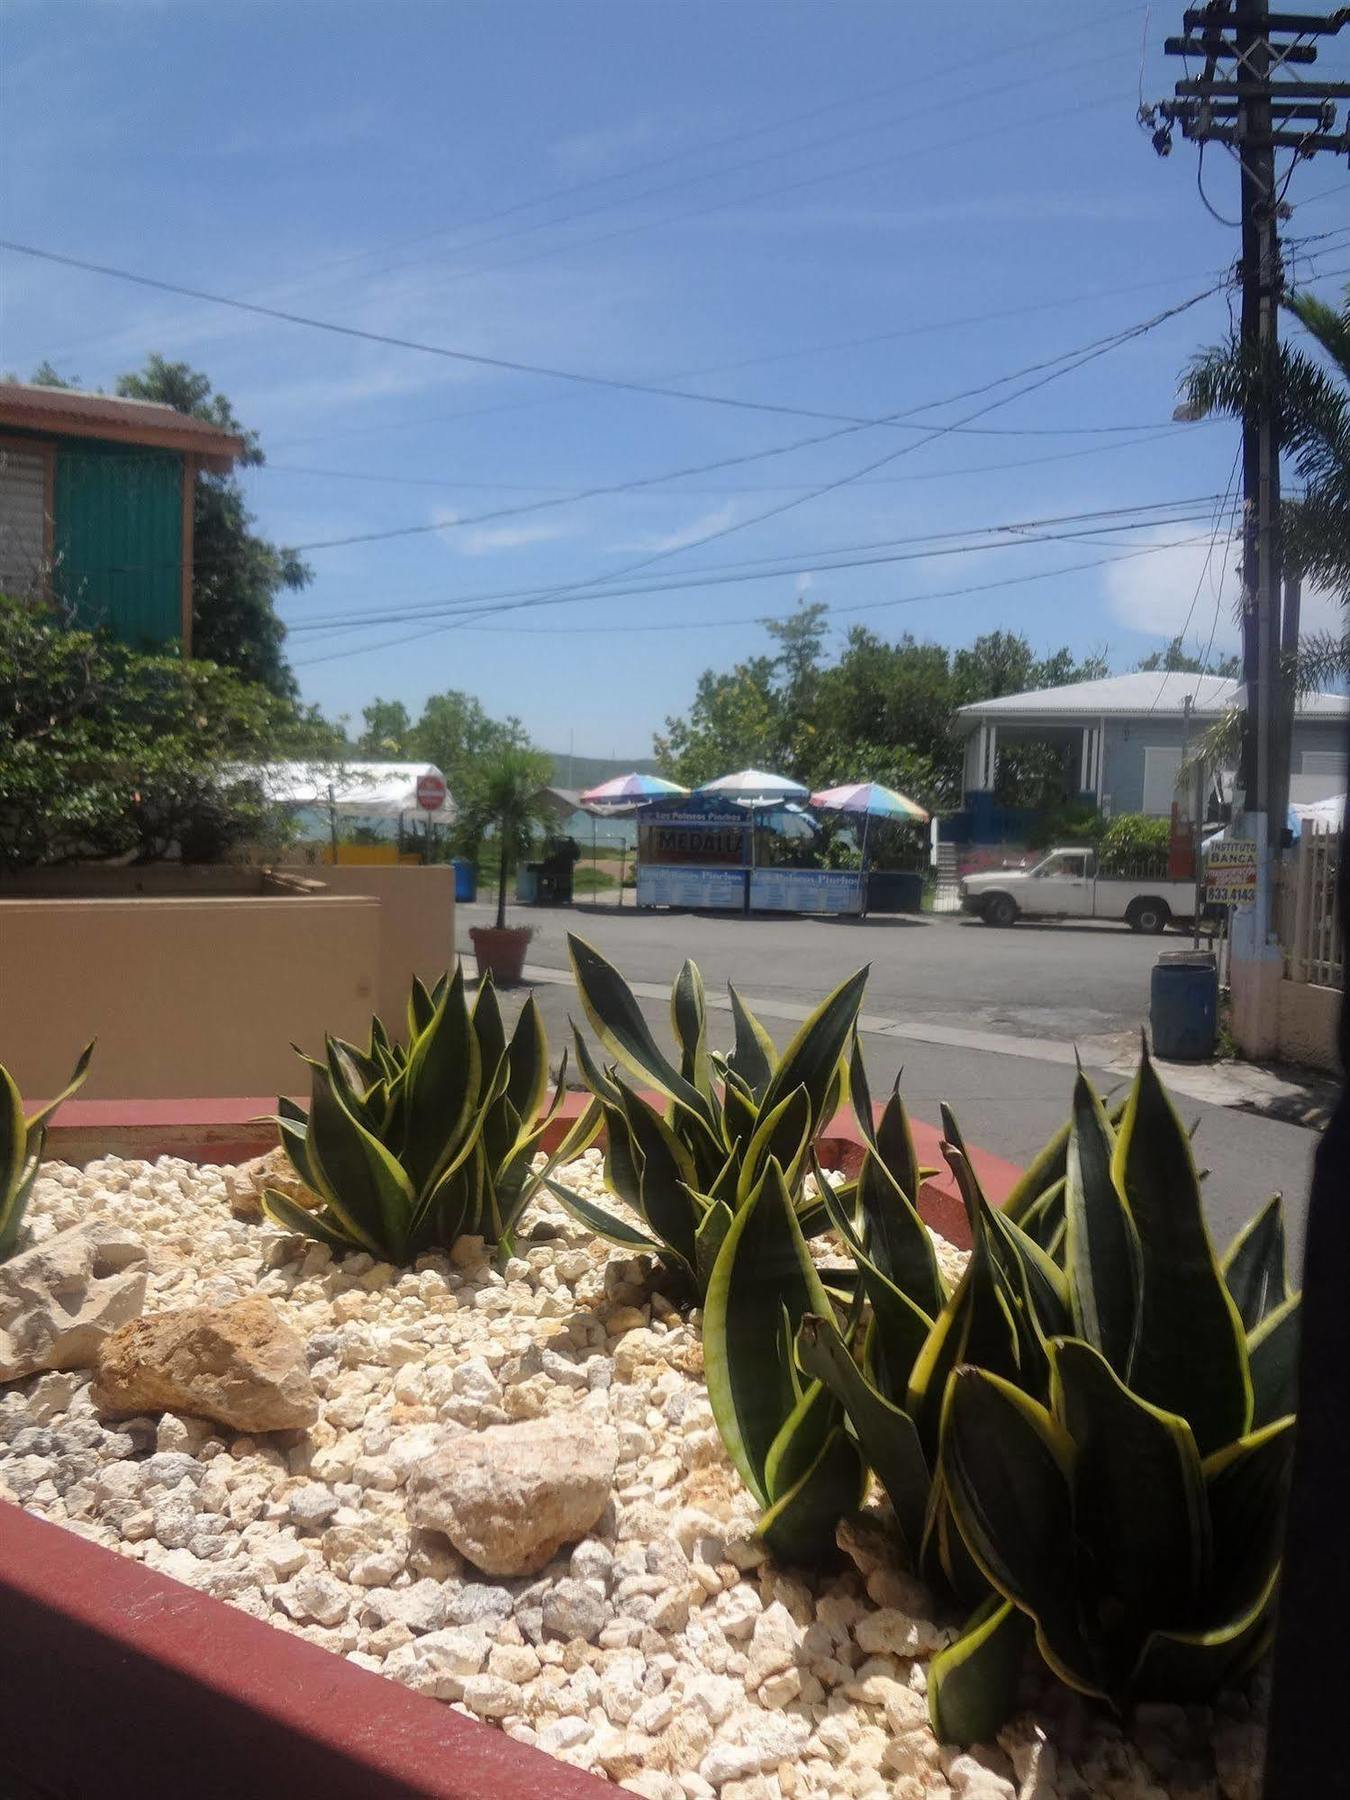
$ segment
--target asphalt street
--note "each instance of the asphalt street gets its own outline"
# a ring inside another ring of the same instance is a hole
[[[626,975],[659,1037],[669,1035],[667,989],[685,956],[698,962],[712,1003],[724,998],[729,978],[781,1045],[825,992],[865,962],[871,970],[861,1024],[873,1093],[881,1093],[902,1073],[902,1092],[915,1115],[937,1124],[941,1100],[953,1106],[969,1139],[1019,1164],[1027,1161],[1065,1118],[1072,1086],[1075,1050],[1103,1087],[1119,1083],[1147,1014],[1150,972],[1159,950],[1181,940],[1140,937],[1120,927],[1021,924],[1002,932],[959,917],[883,918],[861,921],[638,912],[603,904],[556,910],[513,910],[512,921],[534,926],[527,967],[531,985],[506,998],[509,1012],[532,990],[544,1013],[554,1060],[570,1038],[569,1019],[582,1019],[567,963],[566,934],[574,930],[601,950]],[[1187,1121],[1199,1118],[1195,1141],[1212,1232],[1220,1245],[1277,1188],[1286,1195],[1293,1255],[1300,1255],[1310,1160],[1318,1135],[1300,1124],[1177,1092],[1177,1105]],[[492,921],[488,906],[458,907],[459,946],[468,955],[468,926]],[[1163,1074],[1181,1088],[1197,1088],[1195,1071],[1174,1066]],[[714,1010],[714,1042],[730,1041],[730,1017]],[[1206,1074],[1199,1091],[1225,1092],[1225,1081]]]

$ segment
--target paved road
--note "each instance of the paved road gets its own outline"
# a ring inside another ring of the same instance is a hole
[[[915,1115],[937,1124],[940,1100],[953,1105],[969,1139],[1018,1163],[1028,1160],[1064,1118],[1069,1104],[1075,1044],[1101,1084],[1121,1081],[1119,1066],[1147,1012],[1149,973],[1161,943],[1114,927],[1018,926],[1004,933],[959,918],[841,921],[644,913],[601,906],[512,914],[535,925],[529,965],[555,1056],[570,1039],[568,1020],[581,1015],[568,970],[565,935],[574,929],[606,953],[632,983],[659,1038],[668,1036],[667,989],[684,956],[694,957],[714,1000],[731,977],[781,1044],[824,992],[865,961],[873,968],[864,1005],[864,1044],[874,1092],[881,1093],[903,1069],[903,1092]],[[1205,1185],[1212,1230],[1220,1244],[1277,1188],[1286,1194],[1294,1252],[1301,1253],[1303,1213],[1315,1133],[1295,1124],[1178,1094],[1182,1116],[1200,1119],[1196,1156],[1212,1172]],[[488,907],[458,908],[460,945],[468,951],[467,926],[491,921]],[[729,1039],[729,1020],[715,1013],[714,1041]],[[1194,1072],[1174,1068],[1175,1082],[1195,1086]]]

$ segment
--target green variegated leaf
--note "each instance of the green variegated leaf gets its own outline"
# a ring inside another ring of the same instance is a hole
[[[856,1028],[850,1046],[849,1069],[849,1091],[850,1104],[861,1135],[866,1144],[875,1146],[876,1136],[873,1107],[860,1040]]]
[[[696,1184],[697,1174],[692,1156],[667,1121],[620,1081],[623,1108],[639,1174],[639,1210],[657,1236],[670,1244],[692,1268],[694,1260],[694,1235],[698,1221],[687,1191]]]
[[[1272,1640],[1274,1631],[1274,1605],[1279,1573],[1273,1572],[1259,1597],[1243,1612],[1208,1629],[1191,1632],[1154,1631],[1141,1653],[1130,1685],[1140,1700],[1161,1700],[1172,1704],[1205,1702],[1237,1678],[1260,1656]]]
[[[17,1199],[20,1181],[29,1157],[29,1128],[25,1120],[19,1089],[6,1069],[0,1064],[0,1245],[17,1237],[19,1222]]]
[[[875,1266],[931,1319],[940,1311],[947,1297],[931,1235],[911,1200],[878,1150],[866,1149],[856,1188],[863,1229],[863,1240]]]
[[[494,1110],[503,1099],[509,1072],[504,1054],[492,1081],[481,1093],[479,1106],[469,1117],[467,1128],[450,1158],[438,1172],[433,1183],[417,1203],[414,1215],[415,1233],[433,1219],[454,1221],[452,1198],[461,1186],[460,1172],[473,1160],[483,1158],[483,1135]],[[469,1169],[473,1187],[472,1203],[466,1215],[475,1221],[459,1227],[459,1231],[474,1232],[478,1229],[482,1182],[481,1174]],[[451,1242],[455,1231],[449,1239],[435,1238],[439,1242]],[[422,1231],[419,1241],[427,1241]]]
[[[728,983],[734,1027],[734,1048],[727,1062],[728,1070],[741,1080],[757,1105],[766,1091],[777,1064],[777,1053],[772,1038],[742,1001],[734,985]]]
[[[672,1098],[678,1099],[712,1124],[713,1120],[709,1099],[687,1080],[657,1046],[637,1000],[621,974],[596,949],[574,934],[568,933],[569,952],[582,1003],[594,1031],[606,1049],[641,1079]]]
[[[611,1073],[606,1073],[595,1060],[581,1032],[573,1021],[572,1030],[578,1067],[587,1086],[596,1097],[616,1106],[619,1101],[619,1092]]]
[[[606,1184],[631,1210],[640,1215],[641,1165],[620,1095],[620,1102],[615,1105],[603,1104],[606,1145],[604,1165]]]
[[[1301,1294],[1296,1294],[1266,1316],[1248,1338],[1248,1351],[1253,1393],[1253,1429],[1262,1427],[1295,1411],[1298,1395]]]
[[[1123,1375],[1129,1366],[1138,1318],[1141,1253],[1134,1222],[1112,1175],[1115,1141],[1100,1102],[1080,1071],[1075,1084],[1065,1186],[1066,1264],[1074,1331],[1102,1353],[1115,1372]]]
[[[509,1070],[507,1097],[527,1128],[540,1110],[547,1092],[549,1077],[547,1036],[535,996],[529,995],[518,1018],[507,1049]]]
[[[321,1193],[346,1230],[371,1254],[394,1261],[402,1261],[412,1226],[415,1194],[410,1180],[392,1153],[345,1108],[327,1074],[316,1069],[314,1073],[305,1152]]]
[[[1213,1543],[1213,1571],[1206,1609],[1208,1621],[1244,1617],[1258,1600],[1278,1566],[1284,1535],[1285,1513],[1294,1445],[1294,1419],[1286,1416],[1206,1458],[1203,1469]]]
[[[781,1169],[772,1162],[761,1182],[735,1215],[719,1251],[705,1299],[703,1331],[705,1367],[710,1402],[726,1448],[747,1486],[763,1506],[769,1499],[763,1472],[769,1450],[794,1401],[791,1380],[778,1351],[779,1324],[784,1307],[794,1328],[807,1311],[826,1315],[830,1304],[796,1221]]]
[[[673,1033],[681,1051],[681,1072],[685,1080],[702,1094],[712,1094],[712,1070],[708,1042],[705,993],[700,971],[692,961],[686,959],[671,990],[671,1016]]]
[[[930,1474],[912,1419],[874,1387],[859,1370],[832,1319],[810,1313],[803,1318],[797,1337],[797,1356],[804,1371],[827,1385],[846,1411],[866,1459],[887,1494],[895,1514],[905,1556],[911,1567],[916,1566],[929,1496]]]
[[[881,1161],[912,1206],[917,1208],[922,1182],[922,1174],[910,1124],[899,1090],[900,1075],[896,1080],[876,1128],[876,1148]]]
[[[770,1160],[777,1160],[790,1190],[796,1192],[809,1141],[811,1126],[810,1099],[804,1087],[797,1087],[772,1106],[767,1103],[760,1111],[757,1125],[744,1156],[737,1185],[737,1205],[741,1205],[762,1176]]]
[[[436,1003],[420,978],[414,975],[411,985],[407,1016],[407,1033],[409,1045],[413,1043],[429,1022],[435,1010]]]
[[[1281,1195],[1277,1194],[1239,1232],[1223,1256],[1221,1269],[1245,1331],[1252,1333],[1267,1316],[1286,1303],[1290,1296]]]
[[[816,1458],[793,1487],[780,1497],[761,1518],[756,1531],[779,1562],[787,1565],[816,1563],[833,1548],[839,1520],[857,1511],[865,1492],[866,1472],[857,1444],[838,1426],[827,1437]]]
[[[1098,1350],[1080,1340],[1065,1337],[1052,1342],[1052,1412],[1074,1443],[1070,1479],[1082,1611],[1096,1639],[1100,1672],[1111,1691],[1121,1692],[1151,1627],[1163,1618],[1182,1624],[1195,1621],[1209,1580],[1211,1545],[1204,1479],[1193,1435],[1185,1420],[1149,1405],[1127,1389]]]
[[[600,1207],[588,1198],[575,1193],[550,1177],[545,1177],[543,1184],[556,1199],[580,1222],[600,1236],[629,1250],[655,1253],[661,1248],[648,1234]]]
[[[494,1071],[506,1051],[507,1043],[505,1028],[495,983],[489,970],[482,978],[471,1012],[472,1027],[478,1043],[480,1070]]]
[[[929,1718],[938,1741],[966,1746],[979,1742],[993,1743],[998,1730],[1016,1709],[1021,1673],[1033,1633],[1030,1619],[1009,1601],[995,1593],[970,1617],[956,1642],[933,1659],[928,1668]]]
[[[330,1221],[323,1211],[317,1212],[302,1207],[293,1199],[272,1188],[264,1188],[260,1206],[264,1215],[282,1228],[307,1237],[326,1245],[336,1253],[346,1253],[356,1247],[335,1216]]]
[[[695,1270],[700,1291],[706,1290],[719,1253],[734,1216],[732,1210],[722,1199],[708,1195],[706,1208],[696,1230],[695,1245]]]
[[[818,1379],[803,1383],[798,1378],[795,1385],[796,1400],[770,1446],[764,1465],[764,1486],[771,1504],[785,1496],[815,1460],[828,1434],[839,1422],[841,1409],[830,1390]],[[794,1337],[790,1320],[785,1322],[784,1358],[790,1372],[796,1373]]]
[[[874,1329],[872,1343],[876,1384],[890,1398],[903,1401],[914,1370],[932,1331],[933,1318],[881,1271],[865,1252],[858,1251],[854,1253],[860,1284],[872,1308]]]
[[[408,1063],[403,1077],[404,1131],[401,1160],[418,1198],[427,1194],[460,1150],[478,1108],[487,1109],[499,1096],[492,1083],[501,1061],[488,1067],[482,1064],[478,1036],[466,1005],[462,967],[457,967],[421,1032],[410,1045]]]
[[[97,1039],[91,1039],[81,1052],[66,1084],[59,1093],[50,1099],[37,1111],[26,1119],[27,1132],[30,1136],[44,1126],[59,1107],[81,1087],[87,1076]],[[0,1169],[3,1169],[3,1151],[0,1149]],[[0,1100],[0,1109],[5,1104]]]
[[[1028,1165],[1003,1204],[1002,1211],[1016,1223],[1025,1224],[1024,1215],[1035,1202],[1064,1180],[1067,1170],[1067,1153],[1072,1120],[1056,1131]],[[1114,1129],[1118,1127],[1128,1101],[1127,1095],[1103,1105],[1108,1124]]]
[[[749,1089],[728,1066],[723,1096],[724,1131],[729,1142],[749,1143],[757,1127],[759,1116],[758,1106]]]
[[[1080,1629],[1073,1577],[1073,1559],[1065,1551],[1074,1542],[1071,1493],[1072,1443],[1047,1410],[1007,1381],[968,1365],[955,1372],[948,1386],[942,1426],[941,1468],[954,1519],[965,1543],[989,1584],[1033,1618],[1041,1654],[1060,1678],[1084,1693],[1103,1694],[1093,1657]]]
[[[868,972],[864,967],[838,986],[801,1025],[779,1061],[761,1101],[761,1115],[769,1111],[798,1087],[804,1087],[810,1100],[813,1132],[826,1120],[825,1104],[832,1089],[837,1090],[842,1060],[856,1024]]]
[[[1132,1088],[1113,1156],[1113,1177],[1129,1208],[1141,1248],[1141,1276],[1138,1324],[1126,1380],[1134,1393],[1188,1419],[1203,1455],[1241,1436],[1251,1424],[1253,1400],[1245,1340],[1239,1315],[1218,1268],[1204,1219],[1189,1139],[1145,1052]]]
[[[332,1198],[324,1183],[324,1176],[315,1166],[309,1154],[307,1118],[302,1113],[299,1124],[289,1118],[278,1115],[276,1119],[281,1144],[301,1181],[313,1192],[328,1200]]]

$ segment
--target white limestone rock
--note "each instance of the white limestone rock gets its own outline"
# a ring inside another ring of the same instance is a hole
[[[145,1301],[148,1273],[147,1253],[143,1242],[112,1222],[92,1220],[49,1237],[0,1264],[0,1381],[9,1382],[43,1370],[64,1371],[92,1367],[104,1342],[118,1328],[139,1317]]]

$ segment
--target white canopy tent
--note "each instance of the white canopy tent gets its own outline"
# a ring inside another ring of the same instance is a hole
[[[441,776],[441,771],[431,763],[397,763],[347,760],[339,763],[286,762],[236,769],[237,774],[258,779],[269,801],[292,808],[316,808],[345,818],[396,820],[405,816],[451,826],[457,818],[456,804],[447,789],[444,805],[432,812],[418,806],[417,785],[421,776]]]

